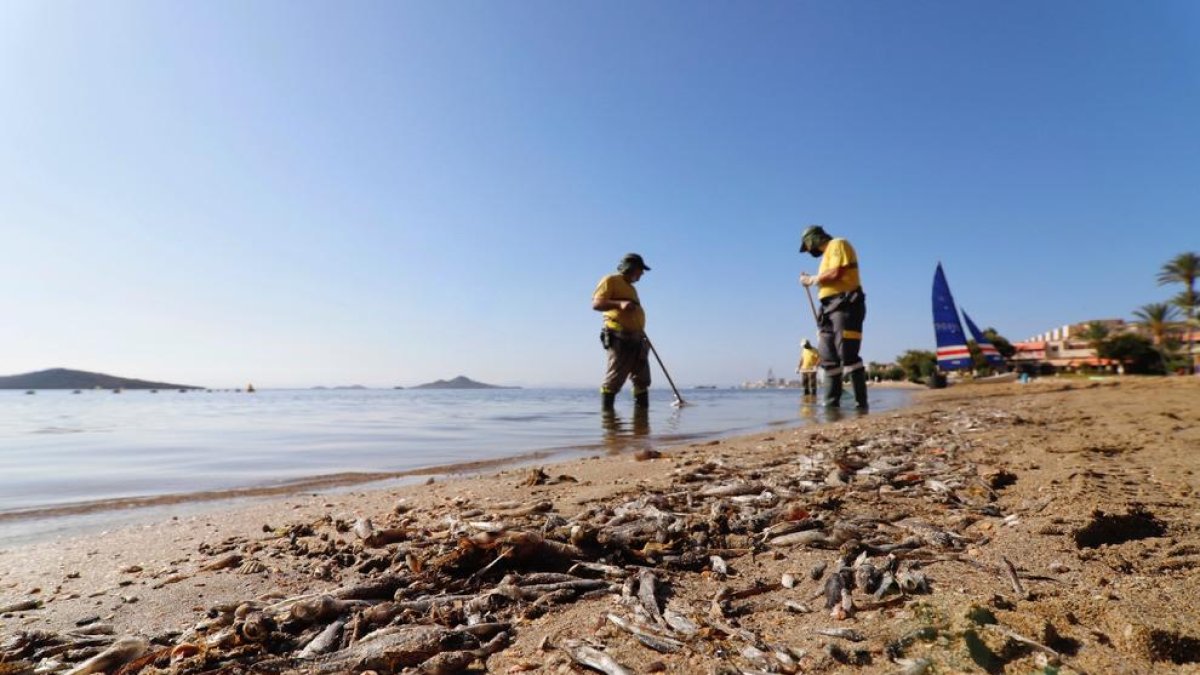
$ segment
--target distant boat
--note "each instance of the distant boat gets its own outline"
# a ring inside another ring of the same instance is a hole
[[[36,394],[35,390],[28,390],[24,393],[27,395],[32,395]]]
[[[937,347],[936,355],[938,368],[945,371],[973,369],[974,363],[969,350],[966,336],[959,318],[959,313],[949,288],[942,266],[938,263],[935,273],[932,296],[933,322]],[[988,364],[997,368],[1005,366],[1004,360],[992,344],[984,336],[967,314],[963,312],[964,317],[975,341]]]
[[[246,388],[246,392],[249,393],[255,393],[256,391],[252,383],[249,383]]]

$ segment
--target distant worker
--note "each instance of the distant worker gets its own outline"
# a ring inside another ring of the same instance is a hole
[[[812,345],[808,339],[804,339],[801,346],[801,357],[796,370],[801,376],[803,392],[803,396],[816,395],[817,391],[816,369],[820,359],[818,352]]]
[[[843,388],[843,376],[849,376],[854,392],[857,410],[864,411],[868,408],[866,373],[860,354],[863,325],[866,313],[865,294],[861,285],[857,253],[846,239],[831,237],[821,226],[813,225],[804,230],[800,251],[821,259],[817,275],[800,274],[800,283],[807,287],[816,286],[819,290],[820,308],[817,320],[820,332],[818,346],[822,369],[826,375],[827,389],[824,402],[825,407],[839,407]]]
[[[603,313],[604,319],[601,335],[601,342],[607,353],[606,373],[601,388],[603,410],[612,410],[618,393],[627,379],[632,379],[635,407],[648,408],[651,379],[649,360],[649,345],[645,338],[645,314],[634,286],[649,268],[639,254],[629,253],[622,258],[617,267],[617,273],[608,275],[601,279],[593,294],[592,309]]]

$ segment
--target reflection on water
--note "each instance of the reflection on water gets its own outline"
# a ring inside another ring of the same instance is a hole
[[[615,410],[601,410],[601,422],[603,431],[604,447],[613,454],[646,445],[651,433],[649,408],[634,407],[628,419],[624,418]]]

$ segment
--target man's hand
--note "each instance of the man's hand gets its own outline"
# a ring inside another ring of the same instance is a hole
[[[819,283],[818,279],[820,275],[811,275],[807,273],[802,273],[800,276],[800,283],[804,286],[809,286],[818,285]]]

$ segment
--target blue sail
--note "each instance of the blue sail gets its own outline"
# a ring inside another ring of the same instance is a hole
[[[986,360],[988,364],[994,367],[1004,367],[1005,361],[994,346],[987,339],[971,319],[964,309],[962,315],[965,322],[982,355]]]
[[[936,269],[933,285],[932,300],[934,325],[937,348],[936,358],[938,367],[943,370],[956,370],[973,368],[973,364],[965,336],[954,301],[947,283],[940,262]]]

